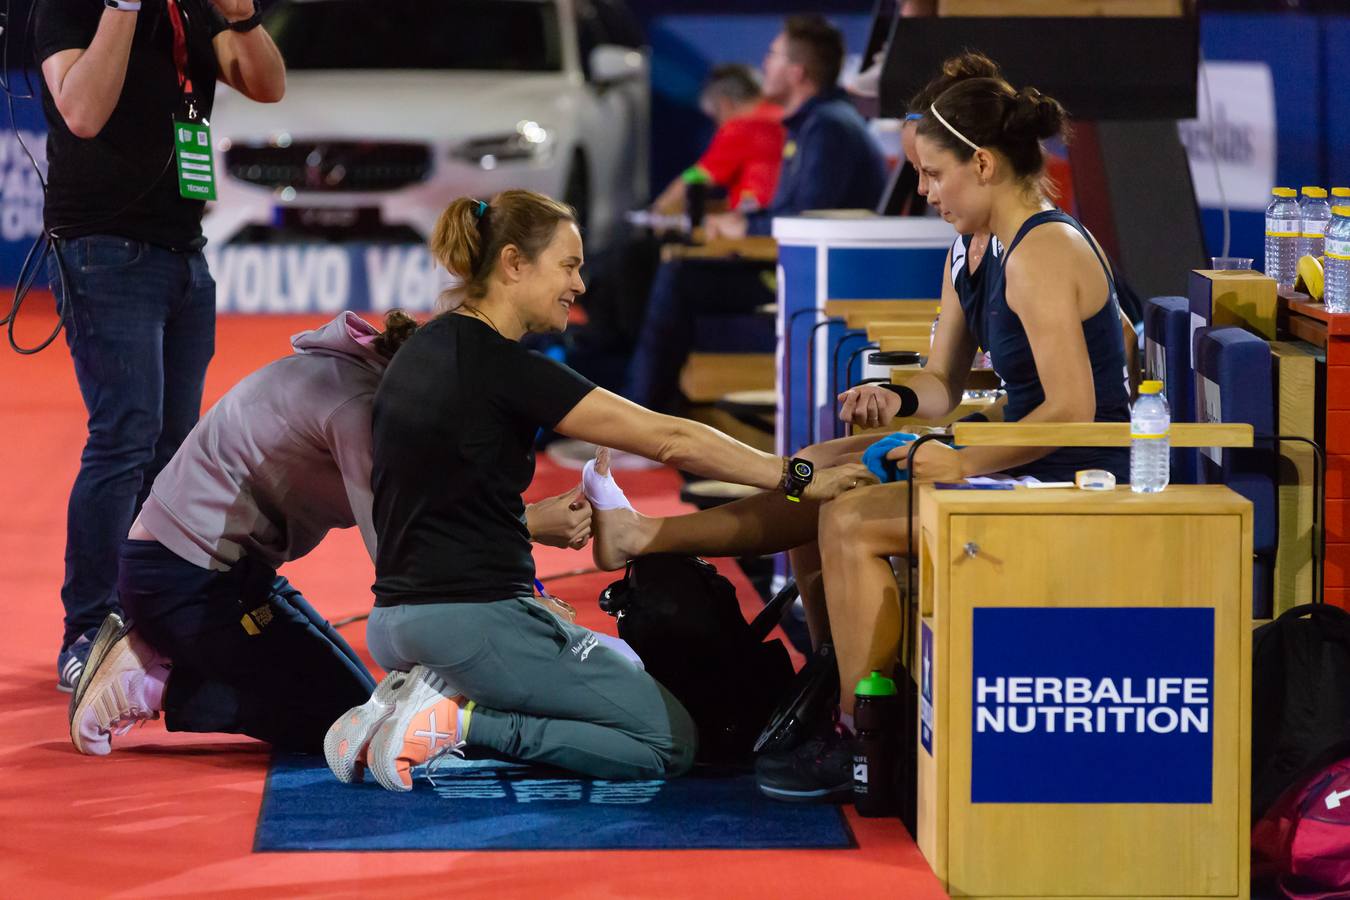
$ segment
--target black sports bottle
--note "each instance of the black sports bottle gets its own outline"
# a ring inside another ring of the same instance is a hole
[[[854,803],[859,814],[869,818],[896,815],[897,807],[895,770],[898,758],[899,719],[898,694],[894,681],[875,671],[857,683],[854,718],[859,745],[853,761]]]

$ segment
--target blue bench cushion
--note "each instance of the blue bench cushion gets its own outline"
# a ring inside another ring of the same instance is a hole
[[[1242,329],[1230,326],[1197,330],[1195,346],[1195,405],[1199,422],[1250,423],[1258,436],[1274,434],[1274,409],[1270,347],[1265,340]],[[1253,549],[1261,563],[1256,569],[1253,584],[1254,616],[1270,616],[1270,566],[1278,539],[1278,513],[1272,441],[1258,438],[1253,449],[1225,448],[1201,452],[1201,479],[1206,483],[1223,483],[1253,503]]]

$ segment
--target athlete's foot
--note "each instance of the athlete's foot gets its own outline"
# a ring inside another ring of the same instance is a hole
[[[597,567],[607,571],[621,569],[632,559],[644,553],[650,544],[657,520],[640,515],[631,505],[610,472],[610,450],[602,447],[583,470],[583,485],[592,509],[592,542],[593,558]]]

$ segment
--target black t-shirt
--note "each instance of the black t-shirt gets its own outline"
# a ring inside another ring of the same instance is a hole
[[[173,57],[174,29],[164,0],[142,0],[123,89],[111,117],[98,135],[86,140],[71,134],[43,81],[43,105],[49,128],[47,147],[49,170],[44,222],[62,238],[98,233],[119,235],[174,249],[183,249],[200,243],[203,202],[180,198],[174,159],[173,122],[186,111],[179,76]],[[35,54],[39,63],[61,50],[86,49],[92,41],[105,8],[101,0],[39,0],[35,12]],[[199,111],[209,121],[218,69],[211,39],[224,28],[224,21],[207,0],[180,0],[188,49],[188,67]]]
[[[434,602],[486,602],[531,595],[534,587],[534,567],[522,496],[534,477],[535,461],[533,446],[539,428],[555,427],[595,386],[567,367],[502,336],[484,322],[468,315],[448,314],[426,324],[398,351],[383,377],[374,401],[372,483],[377,541],[375,594],[377,606]]]

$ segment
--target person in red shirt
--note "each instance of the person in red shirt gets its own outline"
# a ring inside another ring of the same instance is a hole
[[[700,97],[700,108],[718,124],[717,131],[702,157],[668,186],[652,205],[657,213],[676,214],[684,210],[686,186],[691,183],[712,183],[726,190],[728,208],[751,211],[769,206],[776,189],[786,132],[781,122],[783,109],[763,98],[758,80],[750,66],[729,63],[713,69]]]

